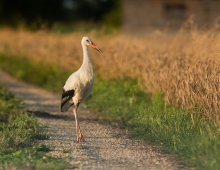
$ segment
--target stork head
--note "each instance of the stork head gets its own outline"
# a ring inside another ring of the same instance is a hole
[[[81,43],[83,45],[89,46],[100,52],[102,52],[102,50],[97,47],[92,41],[91,38],[87,37],[83,37]]]

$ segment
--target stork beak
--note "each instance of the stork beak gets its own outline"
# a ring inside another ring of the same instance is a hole
[[[101,49],[99,49],[92,41],[89,45],[89,46],[102,53],[103,53]]]

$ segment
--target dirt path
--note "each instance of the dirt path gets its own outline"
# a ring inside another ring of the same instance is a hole
[[[128,132],[113,127],[109,125],[104,125],[103,123],[99,123],[97,116],[87,110],[79,109],[79,119],[84,136],[87,142],[78,144],[76,143],[75,128],[75,123],[73,115],[71,111],[64,113],[66,114],[60,113],[60,95],[54,94],[32,85],[30,85],[13,78],[4,72],[0,71],[0,84],[5,84],[9,91],[25,101],[26,107],[28,110],[35,111],[37,118],[43,125],[47,126],[47,133],[50,137],[49,139],[41,142],[47,145],[54,146],[54,149],[49,154],[55,157],[62,157],[67,158],[68,162],[73,165],[77,164],[78,169],[115,169],[113,170],[122,169],[142,169],[153,170],[158,169],[160,170],[189,169],[179,164],[177,160],[171,156],[160,151],[156,147],[148,146],[144,141],[129,138]]]

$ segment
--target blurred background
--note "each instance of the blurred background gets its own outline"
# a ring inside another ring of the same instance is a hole
[[[111,28],[119,28],[121,21],[121,2],[117,0],[9,0],[0,0],[0,22],[1,26],[8,26],[13,28],[17,28],[24,27],[32,30],[45,29],[50,29],[56,31],[67,32],[76,31],[77,27],[83,31],[89,28],[104,26]]]
[[[8,26],[14,28],[24,27],[31,30],[48,29],[58,32],[88,31],[92,29],[103,29],[107,32],[111,32],[113,30],[119,30],[124,33],[131,34],[141,34],[151,30],[170,31],[178,30],[188,18],[192,17],[194,22],[203,28],[208,28],[213,26],[220,15],[220,0],[9,0],[0,0],[0,26]]]

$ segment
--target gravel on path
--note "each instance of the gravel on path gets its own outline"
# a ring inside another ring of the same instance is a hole
[[[77,165],[78,169],[94,169],[125,170],[139,169],[142,170],[172,170],[189,169],[188,167],[181,165],[175,157],[161,151],[156,147],[152,146],[141,140],[130,138],[127,131],[119,129],[108,124],[100,123],[98,116],[88,110],[83,109],[79,109],[78,113],[80,125],[84,136],[87,142],[83,143],[76,143],[75,124],[74,116],[71,110],[65,113],[60,113],[60,106],[61,94],[55,94],[47,91],[35,86],[19,81],[3,71],[0,71],[0,84],[4,84],[10,92],[20,99],[24,100],[26,108],[36,114],[37,119],[42,125],[47,127],[46,132],[50,139],[39,141],[46,145],[53,146],[49,154],[54,157],[67,159],[68,162],[73,165]]]

